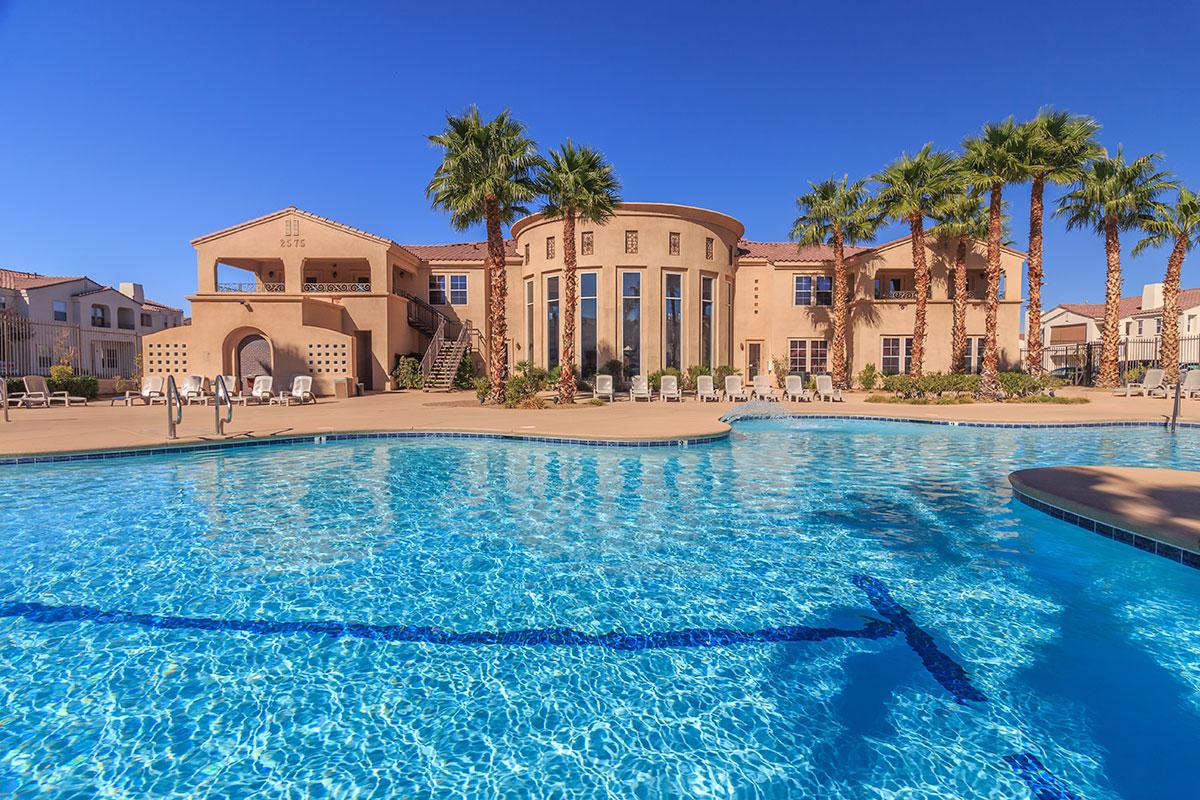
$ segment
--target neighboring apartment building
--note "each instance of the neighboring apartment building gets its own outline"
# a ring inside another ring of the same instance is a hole
[[[335,379],[350,378],[368,388],[381,389],[398,355],[425,352],[439,325],[453,332],[468,321],[487,342],[487,288],[484,276],[485,243],[406,245],[291,207],[196,239],[199,290],[192,298],[192,325],[147,336],[143,349],[149,373],[290,377],[311,373],[317,392],[330,393]],[[629,373],[649,373],[665,367],[732,364],[749,376],[771,369],[772,358],[785,357],[792,372],[828,371],[832,297],[832,253],[826,248],[799,248],[795,243],[746,241],[742,223],[720,212],[672,204],[623,202],[607,225],[578,224],[576,247],[579,271],[576,341],[577,360],[585,376],[611,360],[621,361]],[[563,302],[561,222],[534,214],[515,223],[506,242],[509,363],[527,361],[550,368],[559,362]],[[854,371],[871,362],[886,373],[908,370],[915,302],[909,238],[866,248],[848,248],[851,279],[849,358]],[[926,248],[933,280],[928,306],[927,371],[951,370],[952,255],[932,240]],[[1022,252],[1004,249],[998,316],[1001,365],[1018,365]],[[969,255],[968,368],[980,367],[984,332],[984,244],[976,243]],[[242,281],[224,280],[230,270],[241,271]]]
[[[1105,307],[1103,303],[1079,303],[1075,304],[1061,304],[1045,312],[1042,319],[1042,335],[1045,348],[1044,365],[1046,369],[1080,366],[1080,353],[1089,345],[1098,345],[1102,337]],[[1148,362],[1157,360],[1163,315],[1162,283],[1145,284],[1140,295],[1121,298],[1118,311],[1122,361]],[[1181,339],[1180,360],[1184,364],[1200,362],[1200,288],[1181,290],[1178,301],[1178,328]]]
[[[118,290],[83,276],[52,276],[0,268],[0,374],[17,375],[46,371],[65,357],[71,357],[79,370],[102,377],[128,376],[134,370],[134,357],[140,348],[140,336],[181,325],[183,321],[182,310],[145,298],[141,284],[123,282]]]

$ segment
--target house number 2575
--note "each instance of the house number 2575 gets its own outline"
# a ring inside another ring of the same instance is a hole
[[[305,247],[305,240],[300,237],[299,224],[299,220],[285,220],[284,225],[284,234],[280,239],[280,247]]]

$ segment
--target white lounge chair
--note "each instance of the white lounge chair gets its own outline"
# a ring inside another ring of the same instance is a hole
[[[612,375],[595,375],[594,384],[593,398],[607,398],[609,402],[614,402],[614,383]]]
[[[766,401],[779,401],[778,390],[771,388],[769,375],[762,374],[754,377],[752,395],[758,399]]]
[[[632,378],[631,385],[629,392],[631,401],[635,401],[641,399],[648,401],[652,400],[652,391],[646,376],[642,375],[637,375]]]
[[[267,403],[273,398],[273,377],[269,375],[262,375],[255,377],[249,398],[260,404]]]
[[[737,375],[730,375],[725,377],[724,386],[725,399],[729,401],[740,400],[746,401],[749,400],[749,395],[743,385],[741,376]]]
[[[312,391],[312,376],[295,376],[290,389],[283,390],[269,401],[272,404],[291,405],[292,401],[302,405],[310,400],[314,405],[317,401],[315,395]]]
[[[47,407],[58,401],[67,407],[77,402],[87,406],[87,398],[70,396],[68,391],[50,392],[46,378],[42,376],[31,375],[23,377],[23,382],[26,390],[22,397],[22,405],[38,404]]]
[[[205,390],[205,386],[207,379],[200,375],[188,375],[179,389],[181,399],[187,406],[196,403],[206,406],[208,399],[208,394]]]
[[[1192,369],[1187,372],[1180,386],[1180,390],[1181,396],[1189,398],[1200,395],[1200,369]]]
[[[223,375],[220,382],[214,379],[212,383],[215,400],[219,405],[227,402],[235,404],[246,405],[249,397],[243,393],[241,384],[237,377],[232,375]]]
[[[683,398],[679,385],[678,377],[673,375],[663,375],[660,380],[660,391],[659,393],[660,401],[665,402],[672,400],[682,402]]]
[[[785,397],[789,400],[796,402],[811,402],[813,398],[812,394],[805,388],[803,375],[789,375],[785,377]]]
[[[1148,369],[1140,382],[1131,382],[1113,392],[1115,396],[1149,396],[1161,393],[1161,396],[1166,396],[1166,387],[1163,381],[1165,373],[1163,369]]]
[[[831,375],[817,375],[815,379],[816,385],[816,395],[821,401],[838,402],[844,402],[844,399],[839,388],[834,388]]]
[[[720,401],[720,396],[714,386],[714,378],[710,375],[701,375],[697,377],[696,393],[698,401],[702,402],[711,401]]]
[[[136,400],[148,406],[158,399],[164,398],[164,391],[165,377],[160,375],[148,375],[143,377],[140,390],[126,390],[123,395],[112,398],[110,406],[120,402],[127,406],[132,405]]]

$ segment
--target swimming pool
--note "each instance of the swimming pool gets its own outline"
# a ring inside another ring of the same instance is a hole
[[[684,448],[625,449],[476,440],[366,440],[0,468],[0,795],[22,797],[543,797],[850,798],[923,797],[1154,798],[1191,796],[1200,726],[1200,572],[1088,533],[1013,502],[1005,475],[1016,468],[1065,462],[1200,468],[1200,432],[1149,429],[1001,430],[871,422],[793,420],[739,423],[729,440]]]

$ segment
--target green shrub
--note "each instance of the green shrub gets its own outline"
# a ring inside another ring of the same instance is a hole
[[[858,382],[862,389],[870,391],[874,389],[878,376],[876,368],[873,363],[867,363],[858,374]]]
[[[23,380],[20,378],[14,378],[10,377],[6,379],[6,383],[8,394],[11,396],[17,393],[23,393],[25,390]]]
[[[476,394],[481,404],[485,403],[491,391],[491,380],[484,376],[474,379],[473,386]]]
[[[472,353],[469,350],[464,353],[453,382],[453,387],[457,389],[469,389],[473,388],[476,375],[475,370],[474,361]]]
[[[1146,368],[1142,366],[1135,366],[1126,369],[1122,376],[1123,382],[1126,383],[1136,383],[1142,380],[1146,372]]]
[[[603,406],[608,404],[599,398],[593,398],[588,401],[588,405],[595,406]]]
[[[68,380],[74,376],[74,370],[70,364],[64,364],[60,363],[50,367],[50,373],[49,380],[64,382]]]
[[[528,407],[525,403],[547,387],[548,372],[544,370],[538,370],[532,375],[523,373],[512,375],[505,384],[504,405],[509,408]]]
[[[556,366],[552,372],[535,365],[532,361],[525,360],[517,363],[514,368],[514,378],[524,378],[523,391],[528,390],[532,386],[532,393],[544,390],[556,382],[561,368]]]
[[[725,378],[731,375],[736,375],[740,374],[740,370],[730,365],[722,365],[717,367],[713,373],[714,381],[718,388],[723,388],[724,384]]]
[[[1084,404],[1090,402],[1089,398],[1077,396],[1057,396],[1046,394],[1036,394],[1019,397],[1007,398],[1004,402],[1031,404]]]
[[[918,390],[916,378],[910,375],[904,374],[892,374],[883,376],[881,388],[885,391],[905,397],[912,397],[917,395]]]
[[[694,391],[696,387],[698,377],[704,375],[712,376],[712,370],[709,366],[693,365],[687,369],[681,380],[681,388],[686,391]]]
[[[90,399],[96,399],[99,394],[99,383],[97,377],[86,375],[70,375],[65,378],[59,378],[51,377],[47,382],[49,390],[53,392],[66,391],[70,396],[83,397]]]
[[[774,374],[776,386],[779,388],[785,388],[785,380],[790,370],[790,364],[788,358],[781,356],[777,356],[772,359],[772,367]]]
[[[424,377],[421,373],[421,364],[420,360],[411,356],[402,356],[397,358],[397,364],[392,375],[398,389],[422,389],[424,384]]]

